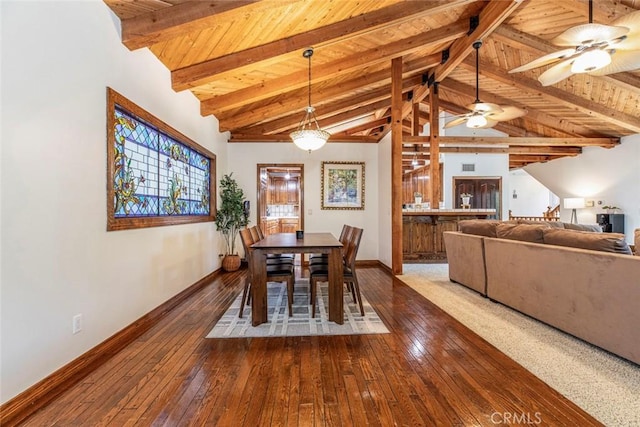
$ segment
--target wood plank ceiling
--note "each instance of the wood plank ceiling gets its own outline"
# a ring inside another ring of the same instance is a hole
[[[453,115],[469,112],[465,106],[475,100],[475,57],[471,43],[481,37],[479,88],[481,101],[524,108],[528,115],[494,126],[510,138],[440,137],[440,152],[509,152],[511,168],[580,154],[583,146],[614,147],[622,136],[640,133],[640,71],[628,72],[605,76],[575,75],[552,86],[542,87],[536,78],[546,67],[511,75],[507,71],[545,54],[559,49],[548,41],[571,26],[588,22],[588,2],[583,0],[474,1],[470,0],[417,1],[387,0],[285,0],[193,1],[171,0],[104,0],[122,23],[122,42],[130,49],[149,48],[170,71],[174,91],[190,90],[201,102],[201,115],[216,115],[221,131],[229,131],[229,142],[290,142],[288,134],[298,126],[308,102],[308,63],[301,52],[313,46],[311,100],[321,126],[332,134],[330,142],[376,143],[390,131],[391,89],[391,59],[403,57],[403,95],[408,105],[419,100],[417,107],[404,109],[403,165],[408,169],[415,153],[420,161],[429,159],[428,138],[412,136],[413,120],[422,125],[429,121],[429,77],[438,82],[439,109]],[[593,0],[593,21],[606,24],[640,8],[640,0]],[[470,34],[470,22],[475,15],[481,17],[478,29]]]

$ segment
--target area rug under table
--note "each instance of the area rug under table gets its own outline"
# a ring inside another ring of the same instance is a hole
[[[308,279],[298,279],[295,285],[293,307],[293,316],[288,316],[286,284],[282,283],[269,282],[267,286],[268,294],[268,306],[267,323],[255,327],[251,325],[251,309],[250,304],[245,305],[242,319],[238,317],[241,300],[240,294],[205,338],[232,338],[255,337],[297,336],[371,334],[389,333],[389,331],[363,295],[363,303],[365,316],[361,316],[359,306],[354,302],[350,293],[344,292],[344,324],[340,325],[328,320],[328,283],[318,283],[318,295],[315,318],[311,318],[311,306],[309,302],[309,286]]]

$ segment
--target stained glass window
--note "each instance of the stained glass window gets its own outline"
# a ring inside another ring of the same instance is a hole
[[[215,175],[215,156],[206,150],[119,95],[114,90],[109,90],[111,124],[109,133],[110,171],[108,178],[111,185],[110,195],[112,203],[107,229],[133,228],[213,220],[215,195],[213,191],[212,179]]]

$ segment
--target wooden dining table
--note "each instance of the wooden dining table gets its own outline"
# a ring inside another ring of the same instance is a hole
[[[253,280],[251,288],[252,325],[256,326],[267,322],[267,288],[266,284],[267,272],[267,254],[301,253],[328,253],[328,265],[329,293],[328,298],[329,312],[328,319],[338,324],[344,324],[343,301],[343,282],[342,243],[330,233],[304,233],[303,239],[297,239],[295,233],[277,233],[265,237],[251,246],[253,251],[252,262]]]

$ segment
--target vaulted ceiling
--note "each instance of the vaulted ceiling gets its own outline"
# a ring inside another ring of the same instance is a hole
[[[583,146],[614,147],[622,136],[640,133],[640,71],[627,72],[598,77],[580,73],[545,88],[536,79],[546,66],[514,75],[507,72],[544,54],[560,50],[549,41],[569,27],[588,22],[588,1],[576,0],[473,1],[469,0],[420,1],[382,0],[258,0],[193,1],[169,0],[104,0],[122,23],[122,42],[130,49],[148,48],[170,70],[173,90],[190,91],[201,101],[201,115],[216,115],[221,131],[230,131],[229,142],[290,142],[288,134],[298,126],[308,102],[308,62],[301,52],[312,46],[311,101],[321,126],[332,134],[329,142],[376,143],[391,130],[391,59],[402,57],[402,89],[405,106],[403,162],[409,167],[414,154],[428,160],[428,141],[415,136],[418,126],[429,122],[429,95],[438,86],[439,109],[452,115],[465,114],[476,95],[476,64],[473,41],[482,40],[479,65],[479,98],[484,101],[526,109],[526,116],[497,124],[494,128],[507,134],[509,138],[440,137],[440,152],[507,152],[512,168],[580,154]],[[593,0],[593,22],[606,24],[640,8],[640,0]]]

